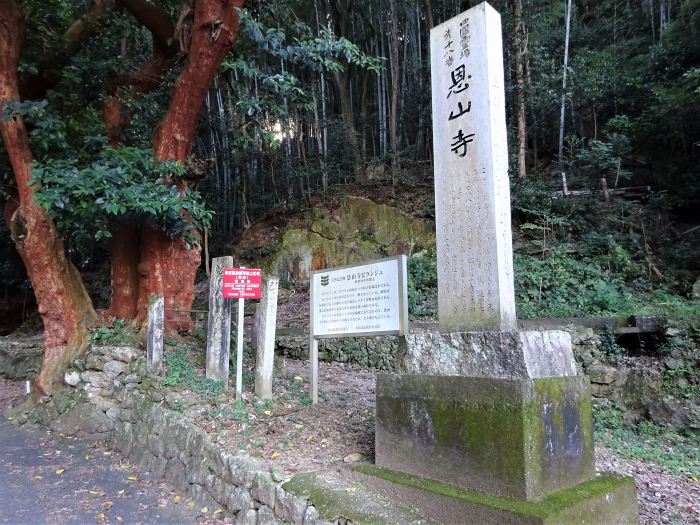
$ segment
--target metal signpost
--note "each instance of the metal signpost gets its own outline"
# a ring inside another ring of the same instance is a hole
[[[360,265],[351,265],[312,272],[310,278],[310,396],[314,404],[318,402],[318,338],[329,338],[389,335],[404,335],[408,330],[407,281],[407,256],[402,255]]]
[[[236,398],[241,400],[242,392],[243,327],[244,325],[244,299],[260,299],[261,295],[262,270],[242,267],[240,268],[224,268],[223,277],[223,295],[224,299],[238,299],[237,347],[236,376]]]

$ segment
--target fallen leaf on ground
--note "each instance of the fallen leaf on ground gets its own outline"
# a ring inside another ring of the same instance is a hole
[[[58,475],[64,474],[65,470],[64,468],[60,468],[55,471],[55,473]]]
[[[172,503],[175,504],[179,504],[181,501],[181,497],[178,495],[177,495],[173,498]]]

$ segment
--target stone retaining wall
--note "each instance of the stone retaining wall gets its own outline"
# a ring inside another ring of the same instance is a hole
[[[396,365],[399,353],[399,337],[378,336],[380,337],[363,337],[336,339],[319,339],[319,360],[326,362],[352,363],[367,368],[374,368],[380,371],[393,372],[397,370]],[[308,360],[309,352],[309,342],[308,335],[286,335],[276,337],[276,352],[285,357],[302,360]]]
[[[53,430],[62,434],[107,441],[132,461],[182,491],[202,505],[212,508],[223,508],[236,515],[233,523],[249,525],[275,524],[283,522],[299,525],[313,525],[322,523],[316,508],[305,498],[299,497],[281,488],[284,481],[274,473],[264,469],[258,460],[244,455],[230,453],[212,442],[206,432],[188,421],[182,414],[166,408],[167,400],[163,392],[155,388],[154,380],[146,375],[145,358],[140,350],[127,347],[98,347],[74,363],[74,367],[66,372],[66,382],[71,386],[51,398],[44,398],[28,418],[46,424]]]

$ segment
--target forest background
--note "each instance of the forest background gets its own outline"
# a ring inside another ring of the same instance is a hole
[[[407,193],[433,191],[428,30],[478,2],[451,0],[297,0],[246,2],[240,20],[201,93],[202,111],[195,119],[188,145],[178,150],[178,131],[167,127],[186,72],[196,64],[197,9],[206,4],[231,7],[242,2],[176,2],[28,0],[20,3],[25,34],[16,69],[20,85],[37,87],[3,99],[2,117],[5,145],[11,126],[23,121],[33,159],[29,176],[34,198],[55,225],[61,242],[49,248],[67,253],[87,284],[87,301],[119,318],[143,318],[145,294],[169,285],[150,281],[143,285],[144,263],[152,269],[168,266],[143,257],[181,240],[180,257],[196,269],[205,239],[209,254],[229,253],[243,232],[271,213],[292,218],[323,198],[354,193],[372,194],[423,219],[435,216],[431,204],[411,208]],[[698,206],[700,191],[700,0],[493,0],[503,19],[507,111],[514,222],[516,281],[519,318],[658,313],[697,321],[698,302],[690,300],[700,271]],[[13,218],[21,197],[9,148],[0,149],[0,182],[5,200],[5,224],[0,227],[0,271],[6,304],[26,309],[34,287],[15,248],[23,243],[24,227]],[[434,253],[411,259],[413,316],[431,315],[436,284]],[[210,17],[205,24],[209,42],[218,42],[220,31],[238,22]],[[115,284],[109,295],[109,262],[135,268]],[[163,31],[144,14],[155,5],[170,20]],[[186,293],[169,305],[189,307],[193,298]],[[138,290],[117,304],[116,293]],[[0,12],[9,10],[14,1],[0,0]],[[65,337],[57,347],[82,345]],[[80,316],[94,324],[93,311],[83,311]],[[0,70],[7,69],[8,59],[1,50]],[[51,316],[39,306],[45,326]]]

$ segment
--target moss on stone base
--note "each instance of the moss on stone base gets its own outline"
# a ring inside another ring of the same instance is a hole
[[[585,377],[526,379],[522,380],[452,376],[405,375],[397,376],[379,375],[377,385],[376,440],[376,461],[378,465],[448,482],[472,490],[494,493],[500,496],[538,500],[550,494],[590,479],[594,474],[590,397]]]
[[[349,469],[361,475],[379,479],[400,486],[451,499],[458,503],[484,507],[513,514],[523,518],[523,522],[548,524],[553,523],[587,523],[614,523],[618,524],[637,523],[636,487],[633,478],[610,474],[601,475],[591,480],[550,495],[538,502],[505,498],[462,489],[451,485],[371,465],[357,465]],[[464,514],[464,521],[469,523],[469,514]]]

